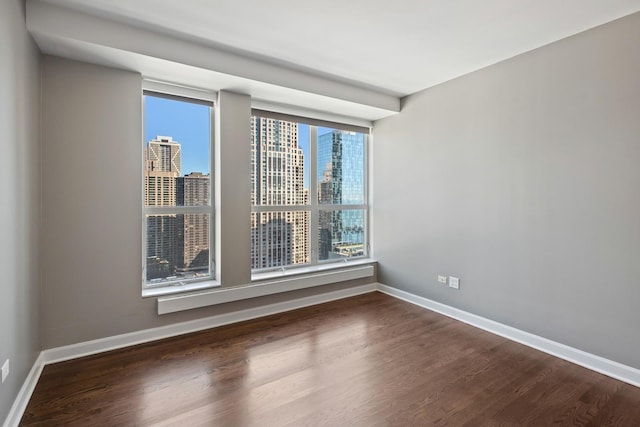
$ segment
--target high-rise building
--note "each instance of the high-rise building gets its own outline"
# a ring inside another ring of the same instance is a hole
[[[150,207],[171,206],[176,206],[176,179],[180,176],[181,166],[181,145],[170,137],[164,136],[158,136],[157,138],[149,141],[145,150],[145,189],[144,193],[145,205]],[[171,276],[175,273],[178,257],[176,242],[180,239],[176,215],[152,215],[147,217],[147,259],[146,280],[151,280]]]
[[[178,242],[177,259],[177,269],[182,275],[191,274],[207,273],[209,265],[209,216],[205,214],[198,214],[191,213],[178,216],[178,226],[182,231],[182,242]],[[210,186],[210,176],[198,172],[194,172],[176,179],[177,206],[204,206],[209,204]]]
[[[173,141],[172,137],[162,136],[158,136],[156,139],[149,141],[145,150],[145,206],[176,206],[176,178],[180,176],[181,170],[181,146],[177,141]]]
[[[251,201],[254,206],[294,206],[307,204],[309,195],[304,186],[304,154],[298,143],[298,126],[296,122],[253,116],[251,120],[251,182],[252,186]],[[252,233],[252,268],[269,268],[309,262],[309,212],[285,210],[278,212],[267,212],[251,213]]]
[[[360,133],[337,130],[333,130],[319,136],[317,148],[318,158],[318,204],[351,205],[364,205],[364,135]],[[343,210],[323,210],[319,211],[318,236],[318,258],[322,260],[350,256],[362,255],[364,251],[364,212],[360,210],[341,209]]]

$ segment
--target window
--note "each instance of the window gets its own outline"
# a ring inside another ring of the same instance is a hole
[[[366,151],[368,129],[354,129],[346,126],[322,123],[315,121],[254,110],[251,120],[251,208],[252,270],[256,271],[313,265],[367,256]]]
[[[211,126],[212,102],[204,101],[145,91],[143,95],[144,111],[144,165],[143,248],[144,253],[143,288],[178,284],[213,278],[213,227],[211,155]]]

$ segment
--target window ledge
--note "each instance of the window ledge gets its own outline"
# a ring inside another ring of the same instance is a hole
[[[208,280],[206,281],[202,281],[183,284],[176,284],[145,289],[142,290],[142,297],[144,298],[157,297],[193,291],[204,290],[218,288],[221,286],[220,282],[213,280]]]
[[[370,258],[361,258],[353,260],[348,260],[340,262],[335,262],[306,267],[290,268],[282,270],[276,270],[265,272],[252,273],[251,282],[253,283],[267,280],[271,280],[312,273],[319,273],[324,271],[328,271],[346,268],[354,266],[367,265],[374,264],[376,261]]]
[[[374,266],[376,262],[370,258],[344,263],[317,266],[306,269],[298,269],[294,272],[277,272],[277,275],[268,277],[262,274],[259,283],[255,275],[251,283],[245,285],[230,287],[223,287],[218,289],[164,296],[158,299],[158,311],[159,315],[236,301],[296,290],[368,277],[373,278],[375,274]]]

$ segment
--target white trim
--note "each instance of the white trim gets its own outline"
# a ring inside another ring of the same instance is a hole
[[[221,286],[220,282],[216,280],[194,281],[191,282],[182,280],[183,281],[169,282],[170,283],[165,282],[161,285],[156,287],[150,286],[142,290],[142,297],[145,298],[160,297],[173,294],[196,291],[206,289],[218,288]]]
[[[640,388],[640,370],[545,338],[515,328],[450,306],[385,285],[378,283],[378,291],[402,300],[441,314],[530,347],[581,366],[635,386]]]
[[[328,122],[343,123],[347,125],[358,126],[365,128],[373,128],[373,122],[369,120],[337,114],[291,105],[281,104],[274,102],[264,101],[260,99],[251,98],[251,108],[258,110],[273,111],[274,113],[287,114],[294,116],[307,117],[312,119],[328,121]]]
[[[257,107],[255,102],[252,102],[251,115],[260,117],[301,123],[311,126],[330,128],[335,128],[340,130],[368,134],[371,130],[372,122],[362,119],[354,119],[360,123],[364,125],[355,124],[346,116],[337,115],[334,113],[326,113],[332,109],[320,110],[306,110],[297,109],[293,111],[289,108],[270,108],[273,106],[257,101]],[[328,119],[333,118],[333,120]]]
[[[223,289],[163,297],[158,299],[158,315],[235,301],[318,286],[374,276],[374,268],[371,264],[357,267],[329,271],[297,277],[281,278],[267,282],[257,283]]]
[[[159,92],[181,97],[209,101],[213,103],[217,100],[217,92],[208,89],[186,86],[178,83],[166,82],[143,77],[142,82],[142,87],[143,91]]]
[[[301,308],[350,297],[376,291],[376,283],[354,287],[267,305],[180,323],[113,336],[75,344],[44,350],[42,354],[44,364],[55,363],[153,341],[226,325],[289,311]]]
[[[208,205],[201,205],[199,206],[145,206],[145,215],[152,215],[191,214],[210,214],[213,210],[212,206]],[[209,177],[210,175],[206,173],[205,177]],[[182,175],[181,178],[186,175]]]
[[[15,399],[13,404],[3,424],[3,427],[17,427],[19,424],[23,416],[29,401],[34,391],[43,369],[44,365],[44,360],[42,352],[41,352],[36,359],[19,392]]]
[[[293,212],[300,211],[311,212],[311,205],[251,205],[251,213],[276,212]]]
[[[308,161],[309,167],[308,194],[309,203],[311,211],[309,225],[311,230],[320,230],[319,214],[318,207],[318,197],[320,194],[318,191],[317,167],[318,157],[318,126],[309,126],[308,141],[309,156]],[[309,241],[310,255],[309,260],[312,266],[317,266],[319,258],[319,232],[309,231]]]
[[[297,106],[281,104],[252,98],[251,103],[252,109],[271,111],[277,113],[303,117],[330,122],[341,123],[366,128],[370,128],[373,126],[373,122],[369,120],[321,111],[311,109]]]
[[[327,260],[316,265],[298,266],[281,268],[276,268],[257,270],[253,270],[251,277],[252,282],[259,282],[304,274],[317,273],[334,270],[342,269],[350,267],[365,265],[373,265],[377,262],[373,259],[364,257],[357,258],[344,258],[340,260]]]

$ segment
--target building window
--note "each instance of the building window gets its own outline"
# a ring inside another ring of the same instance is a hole
[[[367,242],[366,162],[368,129],[351,130],[348,126],[320,123],[315,121],[254,110],[251,120],[251,240],[252,271],[264,271],[334,262],[368,255]]]
[[[143,287],[148,288],[173,284],[212,279],[214,270],[212,249],[213,233],[211,138],[212,106],[211,102],[145,91],[143,95],[144,111],[144,164],[143,249],[144,253],[143,278]]]

